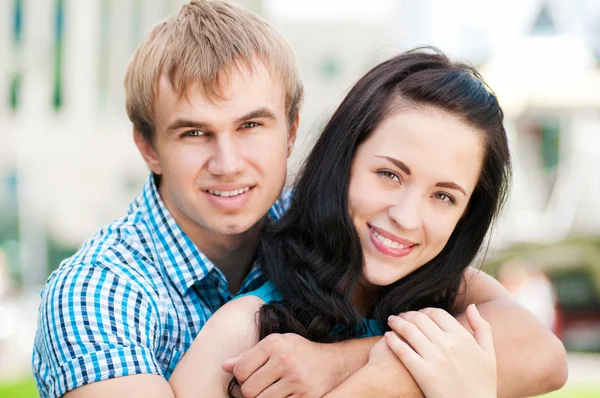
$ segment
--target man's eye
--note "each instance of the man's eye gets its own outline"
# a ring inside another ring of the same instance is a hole
[[[199,136],[204,136],[205,134],[205,133],[199,130],[190,130],[183,135],[186,136],[192,136],[190,137]]]
[[[247,128],[252,128],[260,125],[256,122],[247,122],[242,125],[242,128],[246,129]]]

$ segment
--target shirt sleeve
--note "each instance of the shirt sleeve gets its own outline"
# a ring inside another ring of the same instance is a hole
[[[108,267],[100,264],[61,268],[51,276],[43,293],[38,315],[38,323],[33,352],[33,369],[41,397],[59,397],[69,391],[89,383],[112,378],[136,374],[162,374],[155,358],[158,332],[157,311],[150,295],[134,284],[125,276],[119,276]]]

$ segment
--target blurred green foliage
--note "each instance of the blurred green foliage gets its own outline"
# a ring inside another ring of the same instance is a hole
[[[37,392],[36,386],[33,377],[30,377],[14,381],[1,383],[0,384],[0,398],[36,398],[39,396]]]

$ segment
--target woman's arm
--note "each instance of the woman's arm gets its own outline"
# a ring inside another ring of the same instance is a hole
[[[225,360],[240,355],[258,343],[257,314],[264,301],[255,296],[246,296],[229,302],[214,314],[204,326],[192,345],[178,364],[169,380],[171,386],[177,398],[200,397],[226,397],[227,387],[232,376],[222,370],[222,365]]]

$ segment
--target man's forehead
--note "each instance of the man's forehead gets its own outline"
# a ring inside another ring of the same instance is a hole
[[[159,77],[159,90],[155,104],[155,114],[158,119],[157,124],[164,126],[170,125],[175,120],[183,118],[211,124],[243,119],[250,114],[260,118],[268,115],[270,119],[276,120],[280,118],[285,118],[285,96],[281,87],[274,85],[271,80],[254,82],[260,85],[257,87],[246,80],[247,85],[237,79],[251,76],[243,76],[233,77],[228,84],[233,85],[233,89],[223,85],[225,89],[211,95],[201,83],[190,84],[180,96],[166,74]]]
[[[220,100],[227,99],[227,94],[238,85],[262,84],[283,89],[281,79],[273,76],[273,71],[263,62],[257,58],[250,60],[242,60],[230,63],[230,65],[222,66],[218,72],[202,73],[191,73],[188,67],[179,72],[176,70],[169,73],[163,72],[159,74],[157,96],[163,92],[168,92],[176,95],[178,99],[184,98],[191,95],[199,95],[212,102]]]

